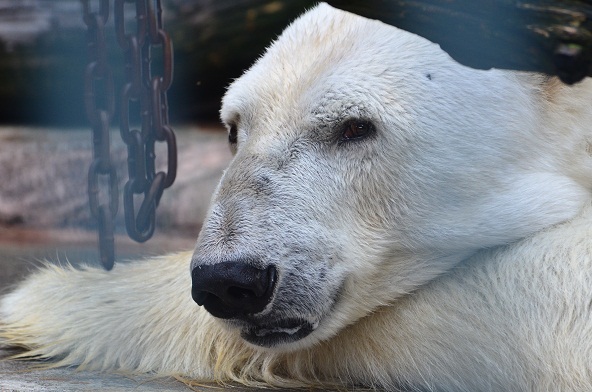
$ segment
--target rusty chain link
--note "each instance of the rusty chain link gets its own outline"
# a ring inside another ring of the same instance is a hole
[[[100,260],[104,267],[109,270],[113,267],[114,259],[114,219],[117,213],[119,198],[118,182],[115,167],[111,159],[110,150],[110,125],[115,109],[115,92],[112,71],[108,63],[105,35],[105,28],[109,15],[109,0],[99,0],[98,11],[92,11],[89,0],[82,0],[83,8],[83,18],[88,30],[87,42],[89,55],[89,62],[86,68],[84,80],[85,90],[85,107],[87,116],[92,126],[93,138],[93,160],[90,166],[88,176],[88,191],[91,214],[98,222]],[[108,202],[101,201],[100,176],[107,176],[107,186]]]
[[[155,228],[155,210],[158,205],[164,189],[170,187],[175,179],[177,163],[175,135],[168,122],[168,107],[166,93],[172,83],[173,73],[173,55],[171,38],[163,29],[161,0],[115,0],[114,10],[117,41],[125,53],[126,82],[122,88],[120,106],[120,135],[128,147],[128,168],[129,178],[124,188],[124,204],[126,227],[129,236],[136,241],[143,242],[151,237]],[[167,172],[155,172],[155,145],[156,141],[167,143]],[[125,32],[125,3],[136,3],[135,12],[136,28],[134,33]],[[141,120],[141,130],[130,129],[129,118],[132,113],[130,102],[139,102],[139,116]],[[157,74],[153,53],[160,48],[162,52],[162,75]],[[134,202],[134,195],[143,195],[143,199],[137,211]]]
[[[152,235],[155,228],[155,212],[164,189],[170,187],[175,180],[177,163],[175,135],[168,122],[168,106],[166,93],[172,83],[173,73],[173,56],[172,43],[167,33],[163,30],[161,0],[114,0],[114,19],[117,41],[125,53],[125,83],[120,94],[120,134],[128,149],[128,168],[129,178],[124,188],[124,205],[126,228],[129,236],[136,241],[145,243]],[[87,115],[93,130],[93,160],[89,169],[88,193],[91,213],[98,222],[100,261],[108,271],[114,265],[114,219],[118,211],[119,195],[117,173],[110,155],[110,125],[115,113],[115,92],[112,70],[108,62],[105,28],[110,12],[109,0],[98,0],[97,10],[92,11],[91,0],[82,0],[83,19],[88,29],[89,62],[85,72],[85,104]],[[167,171],[155,173],[155,145],[156,141],[167,143]],[[125,3],[135,3],[136,30],[134,34],[125,32]],[[130,128],[131,102],[138,102],[141,121],[141,130]],[[162,75],[157,75],[151,53],[159,48],[162,52]],[[106,177],[107,202],[101,200],[100,176]],[[134,205],[134,195],[143,195],[143,199],[137,211]]]

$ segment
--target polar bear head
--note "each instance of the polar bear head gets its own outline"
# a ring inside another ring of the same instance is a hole
[[[253,345],[288,350],[305,347],[333,335],[347,325],[431,281],[477,250],[507,243],[573,216],[588,198],[592,179],[589,154],[573,152],[586,139],[575,130],[557,132],[556,110],[545,91],[546,78],[509,72],[472,70],[453,61],[440,47],[416,35],[321,4],[295,21],[253,66],[229,87],[221,111],[234,156],[215,193],[191,263],[194,300]]]

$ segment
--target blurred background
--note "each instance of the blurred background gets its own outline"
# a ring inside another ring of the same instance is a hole
[[[41,259],[96,262],[98,258],[96,247],[96,221],[91,217],[87,195],[87,176],[92,157],[90,126],[84,108],[84,71],[88,62],[86,26],[82,19],[82,2],[77,0],[0,0],[0,293],[19,278],[33,261]],[[220,100],[228,84],[250,66],[290,21],[316,2],[306,0],[162,0],[164,26],[174,43],[174,81],[168,92],[170,122],[177,135],[179,149],[177,181],[164,194],[157,212],[157,227],[155,237],[142,246],[126,237],[121,202],[116,224],[116,260],[191,247],[198,233],[213,190],[230,158],[225,133],[217,122]],[[124,54],[117,43],[113,20],[113,0],[106,31],[108,55],[114,75],[116,91],[120,89],[124,79]],[[120,194],[127,177],[126,148],[119,135],[117,114],[112,123],[112,159],[117,163]],[[93,11],[98,7],[98,1],[90,0]],[[157,155],[166,156],[166,151],[157,151]]]
[[[86,27],[82,20],[82,6],[79,0],[0,0],[0,122],[68,126],[86,125],[82,96],[83,71],[87,62],[86,43]],[[165,28],[173,39],[175,55],[175,81],[169,92],[171,122],[178,123],[216,121],[220,98],[229,82],[240,75],[262,52],[290,21],[317,2],[301,0],[163,0]],[[111,44],[108,48],[116,82],[123,79],[123,57],[115,38],[114,28],[107,28],[106,33]],[[112,14],[108,26],[113,27]]]

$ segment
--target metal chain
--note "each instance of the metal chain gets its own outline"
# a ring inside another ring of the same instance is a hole
[[[136,241],[145,243],[152,235],[155,228],[155,212],[164,189],[170,187],[175,180],[177,163],[175,134],[169,124],[167,98],[166,93],[172,83],[173,73],[173,52],[170,38],[163,28],[161,0],[115,0],[114,7],[115,27],[117,39],[125,54],[125,83],[121,91],[120,114],[120,133],[128,148],[128,166],[129,178],[124,189],[124,203],[126,227],[129,236]],[[107,57],[107,46],[105,36],[105,27],[110,13],[109,0],[98,0],[98,10],[92,12],[90,0],[82,0],[83,19],[88,29],[89,62],[85,74],[85,105],[87,114],[93,130],[93,161],[90,167],[88,189],[91,213],[98,222],[100,261],[108,271],[114,265],[114,219],[118,211],[119,194],[116,170],[110,155],[110,139],[109,128],[115,112],[115,92],[112,72]],[[155,173],[155,145],[156,141],[167,143],[167,171]],[[125,29],[124,3],[135,3],[135,17],[137,26],[135,34],[128,34]],[[141,120],[141,130],[130,130],[130,104],[134,101],[139,102],[139,116]],[[159,47],[162,52],[162,75],[156,74],[151,55]],[[108,201],[101,202],[100,176],[106,176]],[[134,195],[144,195],[141,206],[136,210],[134,204]]]
[[[125,52],[126,66],[126,81],[121,91],[120,112],[120,134],[128,148],[128,170],[129,178],[124,188],[124,204],[126,228],[129,236],[136,241],[143,242],[151,237],[155,228],[155,212],[164,189],[170,187],[175,180],[177,163],[175,134],[169,124],[168,116],[167,91],[172,83],[173,73],[173,57],[172,42],[169,36],[163,29],[161,0],[115,0],[114,15],[118,43]],[[155,145],[156,141],[167,143],[167,170],[155,172]],[[132,33],[125,32],[125,3],[135,3],[136,32]],[[139,102],[139,118],[141,118],[141,130],[130,128],[130,114],[133,114],[131,102]],[[158,76],[152,53],[159,49],[162,53],[162,74]],[[143,195],[143,199],[137,211],[134,204],[134,195]]]
[[[88,176],[88,191],[91,214],[98,222],[98,228],[100,259],[103,266],[109,271],[114,265],[114,219],[117,213],[119,200],[118,180],[115,167],[111,159],[110,150],[110,125],[115,109],[115,95],[112,71],[107,58],[107,47],[105,37],[105,28],[109,15],[109,0],[99,0],[98,11],[92,11],[89,0],[82,0],[83,10],[83,18],[88,30],[87,40],[89,55],[89,62],[85,71],[85,103],[86,113],[92,127],[93,135],[93,160],[90,166]],[[104,192],[109,196],[106,202],[101,200],[101,187],[99,181],[102,176],[107,177],[107,188]]]

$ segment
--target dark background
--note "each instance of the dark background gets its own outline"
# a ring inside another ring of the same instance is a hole
[[[33,124],[57,126],[78,126],[87,124],[83,103],[83,72],[87,62],[86,27],[82,21],[82,6],[79,0],[1,0],[0,5],[0,124]],[[165,29],[173,38],[175,58],[174,81],[169,93],[170,116],[173,123],[217,121],[220,99],[227,85],[252,64],[267,46],[296,16],[314,5],[315,1],[301,0],[163,0]],[[123,55],[115,39],[112,10],[107,31],[109,57],[113,68],[116,85],[123,79]],[[91,5],[96,7],[97,2],[91,0]]]

